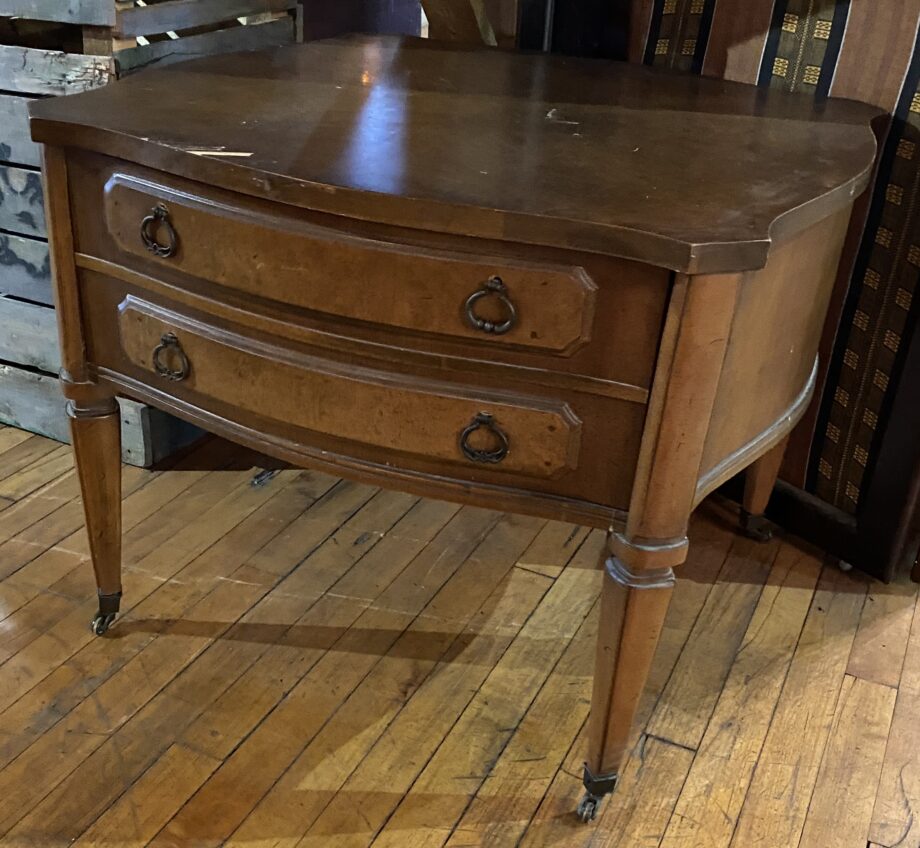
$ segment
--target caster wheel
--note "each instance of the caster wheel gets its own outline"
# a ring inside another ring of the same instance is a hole
[[[99,593],[99,605],[98,610],[91,623],[91,630],[95,635],[100,636],[105,634],[115,620],[120,608],[122,594],[120,591],[112,594],[107,594]]]
[[[91,629],[94,634],[98,636],[104,635],[109,629],[117,616],[113,613],[106,614],[98,613],[91,622]]]
[[[577,808],[577,815],[582,823],[589,823],[596,819],[599,805],[599,799],[592,795],[586,794],[582,799]]]

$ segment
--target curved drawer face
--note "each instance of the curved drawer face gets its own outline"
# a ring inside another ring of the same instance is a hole
[[[400,330],[458,338],[565,356],[589,341],[594,316],[596,287],[584,271],[576,267],[531,264],[503,258],[478,257],[393,244],[341,233],[304,221],[191,193],[117,172],[106,183],[103,197],[108,233],[122,251],[170,269],[283,304],[344,319],[392,327]]]
[[[333,361],[281,347],[183,316],[130,296],[119,306],[118,331],[121,347],[128,360],[148,374],[150,384],[171,391],[181,390],[290,426],[352,443],[475,468],[479,466],[535,478],[552,478],[577,467],[582,424],[564,402],[469,391],[465,387]]]

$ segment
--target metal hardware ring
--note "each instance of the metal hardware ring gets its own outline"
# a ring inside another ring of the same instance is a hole
[[[479,412],[471,423],[460,434],[460,448],[465,457],[474,462],[492,464],[500,463],[507,456],[510,446],[508,436],[499,428],[491,414],[484,412]],[[486,428],[499,440],[499,446],[491,451],[485,451],[472,448],[469,443],[470,437],[481,428]]]
[[[169,258],[175,254],[178,246],[178,236],[169,219],[169,212],[166,206],[161,203],[154,207],[149,215],[143,219],[140,230],[142,240],[147,250],[157,256],[164,258]],[[157,234],[160,229],[165,231],[167,238],[167,244],[160,244],[157,240]]]
[[[161,338],[160,342],[154,350],[152,356],[153,365],[157,374],[171,381],[177,382],[186,379],[190,372],[190,363],[175,334],[171,333],[164,333]],[[167,351],[173,351],[179,358],[179,368],[175,370],[169,368],[164,356]]]
[[[467,320],[471,327],[486,333],[496,335],[502,335],[510,331],[517,322],[517,311],[508,294],[507,288],[500,277],[494,276],[487,281],[484,287],[470,295],[465,304],[465,312]],[[485,320],[476,315],[475,306],[480,299],[493,295],[499,299],[508,315],[502,323]]]

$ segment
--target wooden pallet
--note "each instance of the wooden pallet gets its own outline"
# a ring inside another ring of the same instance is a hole
[[[35,98],[65,95],[99,87],[154,63],[160,65],[194,56],[254,49],[292,42],[302,36],[298,0],[134,0],[0,0],[0,213],[0,364],[0,421],[57,438],[67,436],[62,401],[49,390],[58,367],[57,335],[55,326],[39,146],[32,142],[28,124],[28,103]],[[174,419],[147,411],[125,417],[126,457],[131,461],[146,466],[162,457],[167,449],[189,438],[190,428]]]
[[[0,16],[80,26],[93,26],[108,30],[116,38],[141,36],[217,25],[222,28],[234,18],[251,17],[295,10],[298,0],[149,0],[145,3],[138,3],[133,0],[0,0]]]

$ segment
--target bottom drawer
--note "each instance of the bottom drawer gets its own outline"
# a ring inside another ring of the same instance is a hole
[[[466,393],[451,385],[333,361],[270,344],[179,315],[129,296],[119,309],[118,334],[127,359],[163,383],[182,384],[184,389],[234,407],[318,434],[388,451],[465,465],[487,464],[500,470],[538,477],[553,477],[577,466],[582,424],[565,403],[502,399],[485,393]]]
[[[471,372],[410,364],[399,349],[377,346],[370,356],[303,342],[253,328],[261,322],[241,311],[233,322],[212,314],[209,300],[191,306],[94,272],[81,271],[80,282],[88,360],[100,375],[126,394],[184,416],[205,427],[289,459],[431,495],[602,524],[628,505],[646,410],[638,403],[508,378],[508,368]]]

